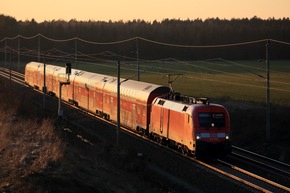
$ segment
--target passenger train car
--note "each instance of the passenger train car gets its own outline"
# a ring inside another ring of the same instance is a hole
[[[206,100],[201,101],[193,98],[171,93],[169,87],[138,81],[121,79],[120,92],[120,124],[165,144],[176,147],[188,154],[206,153],[212,150],[215,152],[228,153],[230,150],[230,122],[228,113],[224,107],[215,104],[211,104]],[[117,122],[117,79],[116,77],[73,69],[69,78],[70,84],[64,84],[62,87],[62,99],[81,108],[113,122]],[[60,82],[66,80],[66,72],[64,67],[46,64],[44,70],[44,64],[35,62],[29,62],[25,68],[25,82],[33,88],[44,91],[48,94],[59,97],[59,92]]]

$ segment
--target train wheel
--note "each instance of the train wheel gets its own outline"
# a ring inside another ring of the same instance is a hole
[[[189,153],[189,148],[188,150],[187,146],[183,145],[182,148],[182,152],[184,155],[188,155]]]
[[[159,136],[156,137],[156,142],[160,144],[162,140],[161,140]]]
[[[105,119],[109,121],[110,119],[110,115],[106,114],[105,115]]]

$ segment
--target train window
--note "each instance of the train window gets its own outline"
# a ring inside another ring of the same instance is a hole
[[[225,118],[224,113],[200,113],[198,114],[199,122],[200,127],[224,127],[225,125]]]
[[[183,110],[181,111],[186,111],[188,108],[188,106],[184,106]]]
[[[147,90],[151,88],[153,86],[150,85],[145,88],[142,90]]]
[[[165,101],[163,100],[159,100],[158,104],[162,106],[164,105]]]

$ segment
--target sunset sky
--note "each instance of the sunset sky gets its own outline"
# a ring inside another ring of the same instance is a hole
[[[173,19],[179,19],[183,20],[190,19],[192,20],[198,18],[203,19],[219,17],[221,19],[244,18],[251,18],[254,16],[264,19],[271,17],[277,18],[290,17],[290,0],[0,0],[0,14],[11,16],[22,21],[34,19],[38,22],[56,20],[62,19],[68,21],[71,19],[83,20],[84,21],[90,20],[101,21],[117,21],[121,20],[126,21],[135,19],[139,19],[147,21],[161,21],[166,18]]]

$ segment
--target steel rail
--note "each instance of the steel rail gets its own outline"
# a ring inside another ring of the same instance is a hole
[[[24,78],[24,74],[21,73],[13,70],[11,70],[11,73],[14,74],[19,77]],[[5,67],[0,67],[0,71],[2,71],[6,73],[10,73],[10,69],[4,68]]]
[[[256,153],[246,150],[236,146],[232,146],[232,148],[238,150],[252,155],[258,157],[269,161],[280,165],[286,167],[290,169],[290,165],[286,163],[270,158]]]
[[[290,178],[290,173],[284,170],[274,167],[260,161],[258,161],[254,159],[252,159],[243,155],[241,155],[237,153],[232,152],[232,155],[254,163],[262,166],[273,170],[281,173],[286,176],[289,176]]]
[[[255,174],[254,174],[243,169],[226,162],[221,160],[216,160],[219,162],[230,167],[231,168],[237,171],[247,175],[253,178],[263,182],[267,184],[271,185],[275,187],[285,191],[290,192],[290,188],[287,187],[272,181]]]
[[[28,87],[29,86],[25,84],[24,79],[25,78],[20,78],[15,76],[11,76],[14,74],[12,73],[10,77],[10,74],[11,73],[0,70],[0,76],[4,77],[8,79],[11,79],[11,81],[18,83],[24,86]]]

